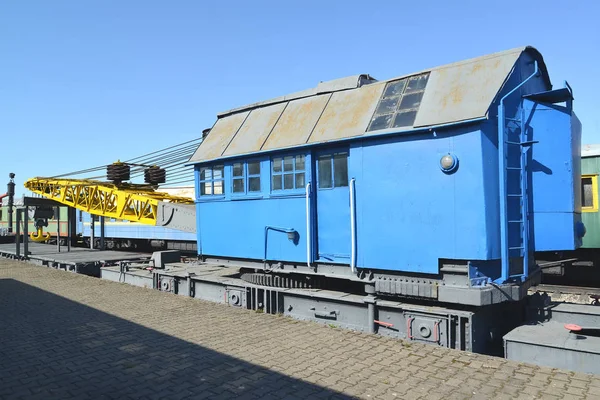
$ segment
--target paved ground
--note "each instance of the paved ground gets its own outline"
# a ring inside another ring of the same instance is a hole
[[[243,310],[56,270],[0,259],[0,399],[164,398],[169,399],[192,398],[288,398],[441,399],[536,398],[553,399],[600,398],[600,377],[529,366],[500,359],[427,346],[416,345],[372,335],[355,333],[326,326]]]

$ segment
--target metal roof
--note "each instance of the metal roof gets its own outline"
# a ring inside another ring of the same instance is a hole
[[[588,157],[599,156],[600,154],[600,144],[587,144],[582,146],[581,153],[581,157]]]
[[[533,47],[521,47],[515,49],[458,62],[378,82],[368,75],[363,74],[320,83],[315,88],[229,110],[219,114],[216,122],[208,135],[189,161],[190,164],[279,149],[293,148],[297,146],[322,143],[362,136],[406,130],[396,128],[366,132],[386,85],[390,82],[424,73],[430,74],[413,124],[408,129],[426,127],[486,117],[490,106],[503,86],[522,53],[527,51],[538,61],[542,74],[550,87],[548,75],[541,55]]]

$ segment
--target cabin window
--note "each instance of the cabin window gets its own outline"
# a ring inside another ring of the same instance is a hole
[[[233,193],[238,194],[243,194],[261,191],[260,178],[260,161],[253,161],[246,163],[235,163],[232,165]]]
[[[423,74],[390,82],[387,85],[371,120],[368,131],[374,131],[383,129],[407,127],[412,127],[413,125],[428,81],[429,73]]]
[[[304,188],[305,182],[305,155],[298,155],[296,156],[288,156],[277,158],[273,158],[271,163],[272,167],[272,191],[287,190],[299,189]]]
[[[348,152],[341,152],[332,154],[319,156],[317,164],[318,172],[318,187],[322,189],[338,187],[344,187],[348,186],[348,169],[347,162]]]
[[[598,212],[598,192],[597,175],[583,175],[582,178],[582,191],[581,195],[582,209],[583,212]]]
[[[200,169],[200,193],[202,196],[209,195],[224,195],[224,168],[222,164],[218,166],[208,167],[204,167]]]

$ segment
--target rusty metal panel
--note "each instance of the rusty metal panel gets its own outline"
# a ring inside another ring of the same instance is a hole
[[[472,119],[485,116],[496,95],[501,88],[520,55],[521,51],[501,53],[492,57],[484,57],[437,68],[432,70],[414,123],[415,127],[428,126]]]
[[[310,143],[315,143],[335,140],[362,135],[366,130],[380,98],[385,87],[385,82],[366,85],[359,89],[343,91],[334,93],[308,141]]]
[[[320,82],[317,87],[304,90],[263,101],[253,103],[240,107],[235,108],[219,113],[218,117],[224,116],[241,111],[244,111],[260,107],[289,101],[321,94],[357,88],[377,81],[368,74],[361,74],[352,76],[330,80],[331,81]]]
[[[224,118],[220,118],[215,124],[206,138],[202,142],[194,154],[188,162],[191,163],[206,161],[221,157],[224,151],[227,147],[250,112],[241,112]]]
[[[235,136],[230,144],[225,151],[223,155],[228,156],[249,153],[259,151],[288,103],[281,103],[270,106],[259,108],[252,110]]]
[[[290,101],[262,148],[262,150],[266,150],[284,148],[298,145],[305,144],[313,130],[332,94],[326,94]]]

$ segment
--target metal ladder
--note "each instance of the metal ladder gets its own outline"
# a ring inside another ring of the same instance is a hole
[[[521,109],[519,118],[511,118],[505,117],[504,127],[505,159],[506,171],[505,176],[506,180],[505,187],[507,211],[505,216],[507,233],[508,258],[523,257],[523,268],[522,273],[509,275],[505,278],[509,280],[517,279],[524,280],[528,277],[530,246],[529,242],[530,236],[530,225],[528,179],[528,153],[532,145],[537,142],[527,140],[527,133],[523,123],[525,110]],[[516,171],[519,175],[519,186],[515,189],[514,180]],[[512,227],[517,224],[519,228],[516,233]],[[514,205],[518,200],[518,207]],[[514,165],[516,160],[518,165]]]
[[[508,97],[516,93],[530,80],[539,74],[539,66],[535,60],[533,73],[522,81],[499,100],[498,109],[498,152],[500,212],[500,221],[501,235],[500,239],[501,251],[501,270],[500,277],[494,282],[502,284],[512,279],[520,278],[522,280],[526,280],[528,276],[530,245],[529,241],[530,231],[530,222],[528,206],[529,201],[527,182],[528,178],[527,167],[528,153],[533,141],[527,141],[527,134],[524,124],[525,117],[522,105],[520,111],[519,118],[506,118],[504,102]],[[521,274],[510,274],[510,257],[515,250],[519,250],[519,256],[523,256],[523,269]],[[507,179],[510,171],[519,171],[520,177],[520,185],[519,192],[511,192],[507,184],[515,181]],[[509,214],[509,209],[514,211],[515,207],[509,207],[510,199],[518,199],[520,215],[513,219]],[[511,244],[515,241],[511,236],[511,227],[515,224],[519,224],[519,237],[515,244]],[[517,151],[518,166],[508,164],[513,149]],[[517,136],[517,129],[521,129]]]

